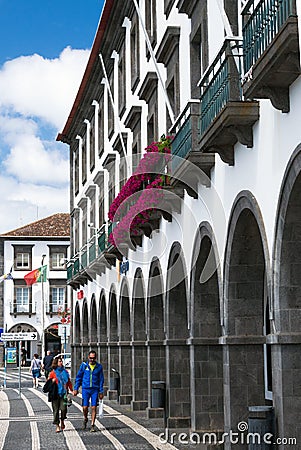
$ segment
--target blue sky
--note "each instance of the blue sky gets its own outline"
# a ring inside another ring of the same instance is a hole
[[[69,190],[68,147],[55,141],[58,132],[62,130],[71,108],[83,74],[98,24],[104,0],[29,0],[0,0],[0,179],[1,211],[0,234],[57,212],[67,212],[69,205]]]

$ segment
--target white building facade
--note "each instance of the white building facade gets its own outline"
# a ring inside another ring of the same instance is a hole
[[[300,33],[301,1],[235,0],[106,0],[85,73],[66,126],[57,139],[70,144],[71,178],[71,259],[68,268],[68,282],[73,288],[73,353],[77,366],[90,348],[96,348],[105,369],[108,390],[113,367],[121,373],[120,402],[131,403],[133,409],[147,409],[150,418],[162,414],[152,403],[152,381],[159,380],[166,382],[167,428],[187,427],[194,431],[219,433],[236,431],[239,423],[248,419],[250,408],[258,406],[272,417],[271,426],[278,437],[301,439],[298,423],[301,407],[300,265],[299,260],[301,233],[300,196],[301,192],[300,71]],[[159,169],[152,167],[150,177],[135,190],[132,185],[125,194],[123,187],[135,171],[145,148],[163,135],[172,135],[171,155]],[[116,243],[124,218],[160,171],[162,175],[163,200],[143,206],[152,209],[146,220],[134,227],[129,225],[124,239]],[[108,215],[112,204],[120,191],[128,205],[109,222]],[[110,232],[117,233],[114,246],[109,238]],[[247,444],[239,443],[234,448],[247,448]],[[224,448],[232,448],[229,438]]]
[[[34,353],[44,356],[47,350],[60,353],[64,347],[58,334],[58,327],[63,316],[70,316],[70,297],[66,283],[66,261],[70,256],[69,252],[70,240],[70,214],[56,214],[7,233],[1,236],[1,259],[3,263],[3,274],[11,273],[13,279],[6,279],[1,284],[3,303],[3,329],[5,333],[12,333],[33,332],[38,337],[34,340],[24,341],[20,344],[26,348],[28,364]],[[24,276],[34,270],[47,265],[44,279],[31,285],[27,285]],[[11,341],[7,341],[8,346],[17,347],[18,343]]]

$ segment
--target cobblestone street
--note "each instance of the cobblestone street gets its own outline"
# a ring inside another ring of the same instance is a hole
[[[142,450],[155,449],[170,450],[184,448],[191,448],[195,449],[206,448],[194,445],[176,446],[160,441],[159,435],[164,432],[162,419],[155,419],[147,420],[145,412],[132,412],[129,405],[121,407],[117,402],[105,400],[104,405],[104,416],[96,421],[97,433],[90,433],[89,422],[86,430],[82,430],[82,421],[81,398],[73,398],[73,403],[68,409],[65,432],[55,433],[55,427],[52,423],[52,414],[51,405],[47,400],[47,395],[42,392],[42,387],[44,383],[44,377],[41,378],[39,389],[33,389],[30,375],[27,369],[22,369],[21,376],[21,398],[19,392],[19,382],[18,369],[10,369],[7,374],[7,387],[3,388],[4,370],[0,368],[0,383],[1,387],[0,394],[0,450],[7,450],[46,450],[65,449],[80,450],[84,449],[123,450]]]

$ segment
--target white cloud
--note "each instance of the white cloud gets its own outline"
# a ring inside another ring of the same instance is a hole
[[[0,233],[4,233],[8,231],[22,226],[41,218],[43,218],[57,212],[68,212],[69,200],[69,196],[68,187],[53,187],[45,185],[39,186],[28,183],[20,183],[13,178],[0,176],[1,207],[2,215],[1,213]]]
[[[68,150],[67,146],[55,141],[57,132],[61,131],[68,117],[82,78],[89,54],[88,50],[74,50],[67,46],[57,59],[48,60],[36,54],[31,56],[20,57],[5,63],[0,70],[0,154],[2,158],[0,162],[1,172],[0,180],[1,208],[2,213],[1,217],[0,234],[56,212],[67,212],[69,208],[69,173]]]
[[[55,126],[58,130],[62,128],[67,118],[79,87],[80,83],[89,53],[87,50],[74,50],[67,46],[62,52],[58,58],[50,60],[36,54],[29,56],[22,56],[13,60],[6,62],[0,72],[0,107],[5,107],[10,108],[24,116],[35,116],[40,118]]]

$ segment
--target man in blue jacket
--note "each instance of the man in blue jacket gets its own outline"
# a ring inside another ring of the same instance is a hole
[[[82,362],[76,377],[73,394],[76,396],[78,392],[79,387],[82,386],[82,403],[84,419],[83,428],[86,429],[88,418],[88,411],[90,400],[91,398],[91,432],[95,432],[96,430],[95,426],[96,412],[98,401],[98,397],[101,401],[103,398],[103,389],[104,377],[102,365],[96,361],[96,351],[90,351],[88,357],[88,362]]]

